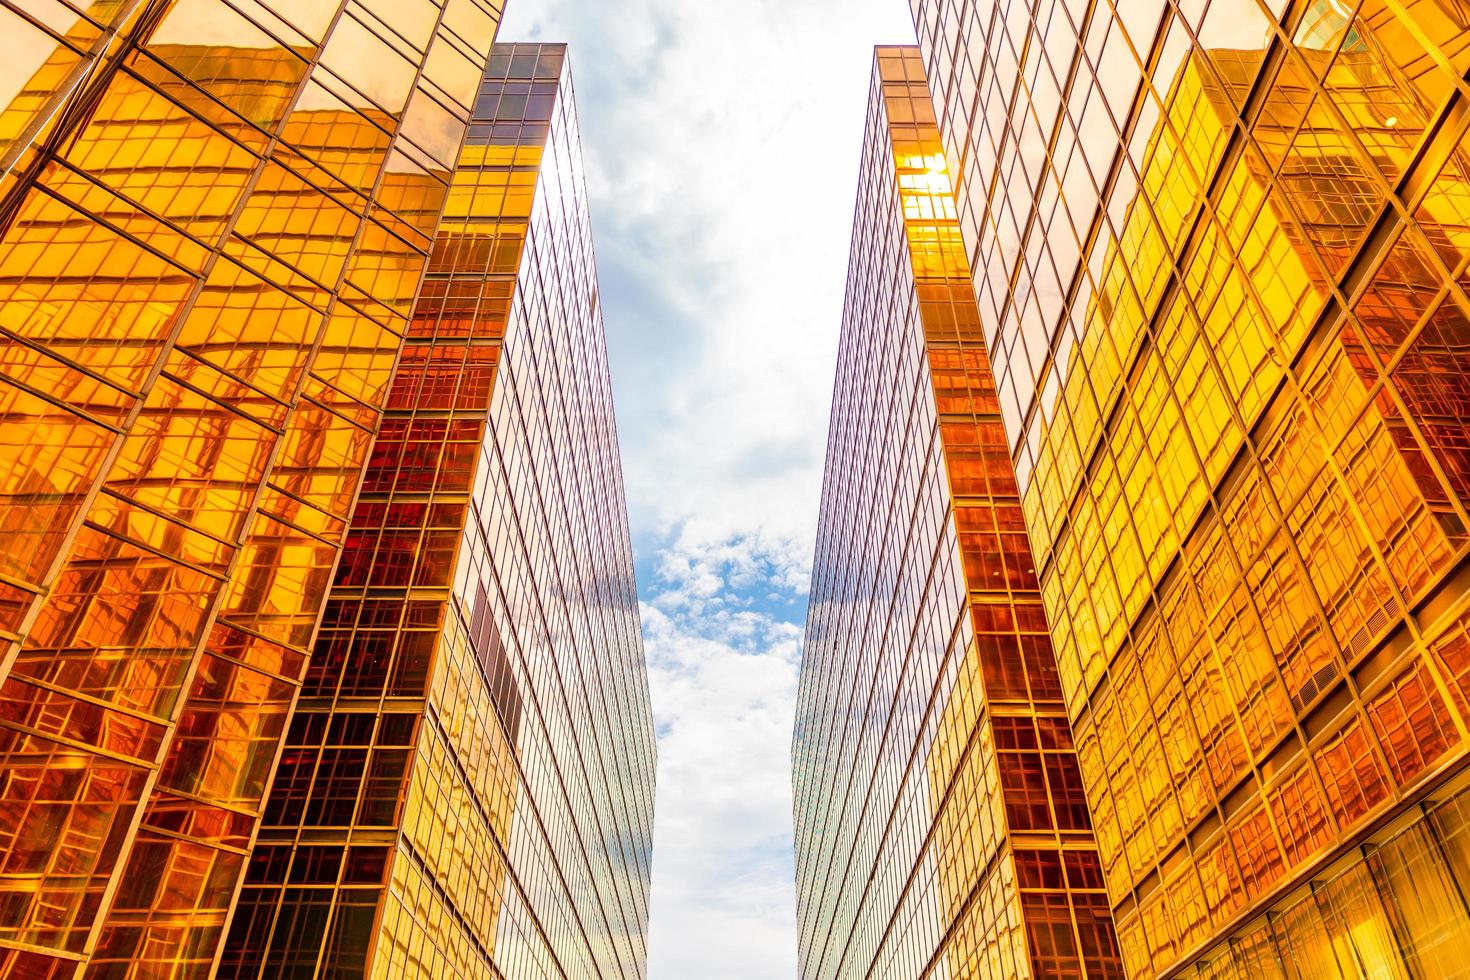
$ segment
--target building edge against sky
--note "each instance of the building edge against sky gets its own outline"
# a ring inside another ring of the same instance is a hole
[[[912,5],[952,173],[975,289],[1125,962],[1130,975],[1456,976],[1470,960],[1470,800],[1465,773],[1470,732],[1470,537],[1470,310],[1469,7],[1463,3],[1306,0],[1000,5],[962,0],[914,0]]]
[[[387,933],[383,948],[442,924],[453,903],[492,920],[435,935],[417,970],[482,975],[492,947],[503,961],[567,956],[611,975],[641,974],[646,919],[653,746],[579,156],[568,100],[552,80],[507,77],[490,84],[496,111],[563,125],[557,149],[489,126],[478,143],[518,164],[483,168],[449,186],[502,8],[486,0],[400,5],[294,3],[288,11],[251,2],[115,0],[81,8],[0,5],[13,85],[0,118],[0,974],[208,976],[219,965],[277,760],[285,760],[266,829],[279,832],[250,869],[256,913],[262,889],[281,877],[279,921],[263,954],[311,970],[299,951],[315,943],[316,969],[347,964],[326,934],[347,942]],[[542,611],[542,631],[527,638],[520,605],[507,621],[488,568],[525,559],[505,552],[512,507],[528,507],[520,542],[578,613]],[[407,816],[419,822],[466,820],[502,836],[468,875],[435,875],[444,858],[397,834]],[[409,320],[447,197],[477,212],[466,214],[455,257],[438,250],[441,313]],[[597,908],[527,911],[518,864],[551,848],[563,885]],[[367,596],[340,581],[332,606],[340,614],[315,638],[332,577],[360,572],[365,538],[415,577]],[[609,768],[539,824],[547,751]],[[515,422],[493,447],[466,416],[474,386],[500,378]],[[521,344],[494,342],[518,269],[537,268],[562,293],[515,297]],[[569,469],[555,478],[574,490],[534,510],[526,479],[554,442]],[[478,475],[497,503],[410,473],[430,453]],[[531,209],[563,220],[565,234],[541,234],[542,256],[522,257]],[[556,672],[570,641],[601,653],[569,676]],[[555,563],[574,543],[601,549],[604,564]],[[527,792],[514,791],[518,751],[534,769]],[[545,366],[552,353],[578,352],[575,368]],[[597,726],[586,721],[589,699],[608,697]],[[381,628],[397,605],[403,642]],[[235,951],[224,968],[248,974],[253,964]],[[400,903],[375,913],[374,886]]]
[[[1021,514],[939,136],[917,47],[877,48],[852,243],[792,753],[800,968],[803,978],[959,976],[1122,976],[1122,969]]]
[[[655,755],[631,554],[569,63],[565,45],[496,44],[482,83],[349,534],[252,860],[220,976],[337,975],[642,977],[645,971]]]

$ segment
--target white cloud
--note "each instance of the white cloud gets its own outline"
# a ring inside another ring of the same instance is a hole
[[[912,28],[905,0],[755,0],[739,4],[694,0],[509,0],[502,40],[569,41],[581,122],[631,517],[637,551],[660,761],[649,973],[656,980],[784,977],[796,973],[788,753],[806,583],[812,546],[873,43],[911,42]]]
[[[750,611],[710,608],[720,604],[665,595],[643,606],[651,687],[660,739],[660,765],[654,852],[653,912],[650,941],[651,971],[655,977],[780,977],[795,973],[794,903],[791,885],[790,789],[787,759],[800,637],[798,626]]]

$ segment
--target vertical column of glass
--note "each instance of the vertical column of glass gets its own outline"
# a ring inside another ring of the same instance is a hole
[[[515,682],[505,675],[503,647],[485,609],[468,621],[451,595],[457,570],[482,562],[470,501],[484,477],[490,406],[513,296],[522,273],[528,222],[546,133],[521,130],[519,115],[497,103],[509,60],[502,45],[494,49],[471,115],[471,128],[450,180],[449,191],[344,549],[232,931],[222,974],[239,977],[348,970],[381,977],[426,972],[443,961],[465,976],[489,976],[507,879],[503,852],[517,790],[513,760],[519,705]]]

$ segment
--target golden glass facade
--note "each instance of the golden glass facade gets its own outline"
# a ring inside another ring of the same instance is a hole
[[[0,106],[0,658],[0,976],[206,977],[213,972],[305,665],[483,67],[500,15],[500,0],[292,0],[97,0],[5,0],[0,5]]]
[[[1285,977],[1462,976],[1470,959],[1464,807],[1470,697],[1470,568],[1466,564],[1470,471],[1470,111],[1470,7],[1461,0],[1137,0],[1122,2],[913,0],[981,318],[1125,965],[1131,976]]]
[[[644,974],[653,801],[654,746],[629,537],[571,82],[564,45],[496,45],[479,92],[351,526],[251,862],[220,973],[221,977],[358,976],[490,980],[501,977],[641,978]]]
[[[800,963],[802,977],[1122,977],[1122,966],[999,412],[940,138],[917,47],[883,47],[876,56],[853,239],[793,747]]]

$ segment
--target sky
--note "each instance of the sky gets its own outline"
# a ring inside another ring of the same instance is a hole
[[[508,0],[501,41],[568,41],[583,143],[659,750],[649,952],[650,980],[786,978],[796,974],[789,748],[801,642],[873,44],[913,43],[907,0]]]

